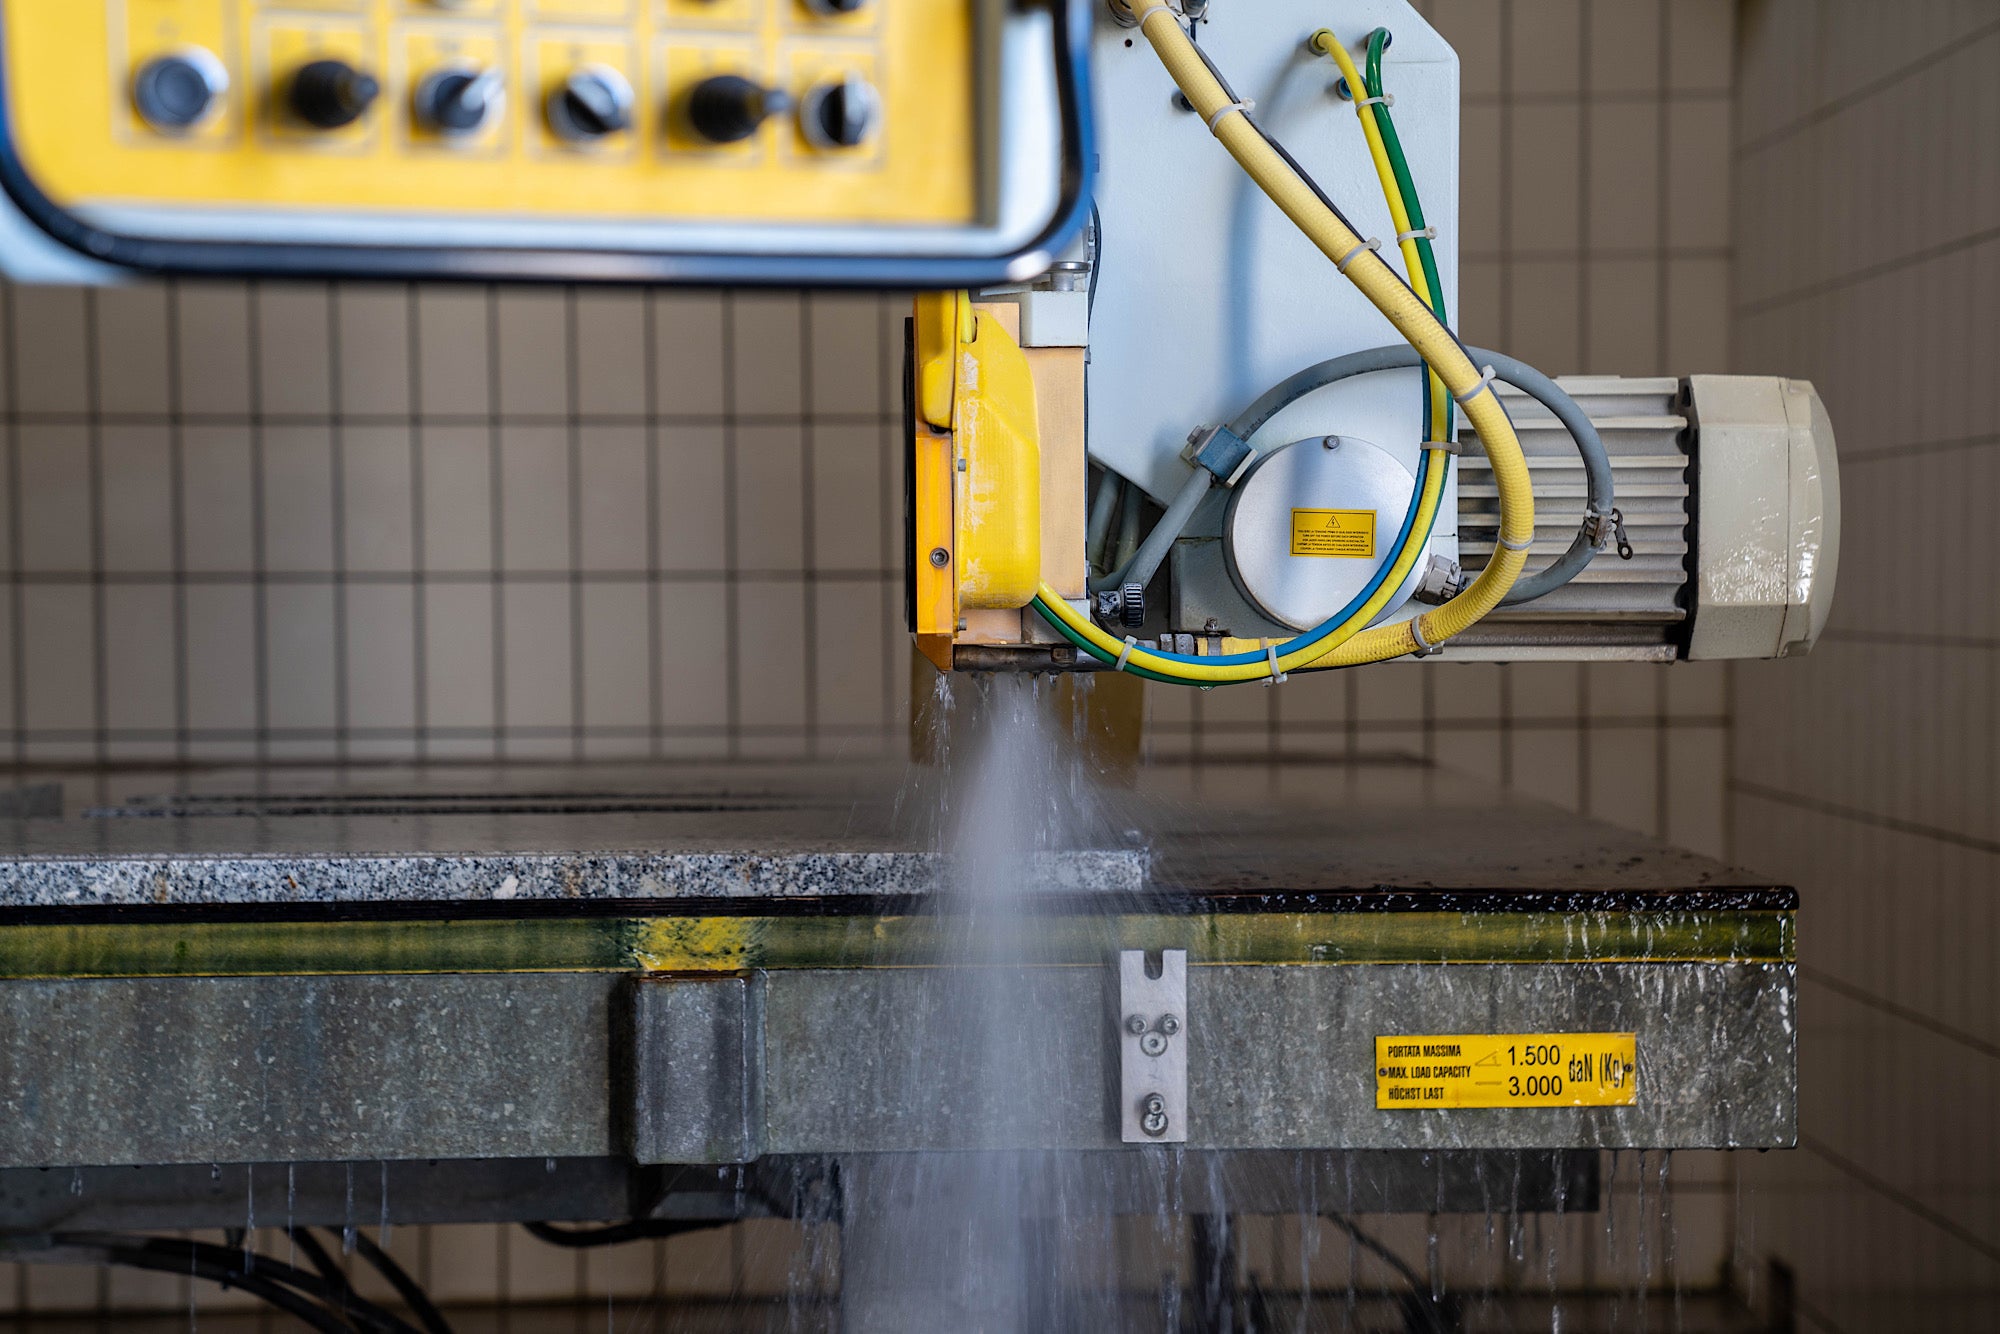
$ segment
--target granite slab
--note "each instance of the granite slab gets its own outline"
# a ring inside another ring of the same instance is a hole
[[[116,772],[61,774],[61,805],[39,797],[40,817],[0,815],[0,910],[108,906],[809,899],[927,894],[946,881],[952,847],[938,835],[937,777],[918,766],[830,764],[748,765]],[[1092,794],[1093,815],[1069,846],[1034,854],[1022,862],[1035,890],[1056,893],[1182,892],[1199,895],[1447,895],[1446,903],[1496,896],[1704,894],[1719,903],[1768,883],[1716,861],[1406,760],[1161,767],[1143,772],[1137,786]]]

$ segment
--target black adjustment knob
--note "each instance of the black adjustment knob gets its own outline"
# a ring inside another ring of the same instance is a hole
[[[767,88],[747,78],[735,75],[718,75],[704,80],[690,92],[687,108],[688,121],[698,135],[714,143],[735,143],[750,137],[769,117],[787,112],[792,105],[790,96],[780,89]]]
[[[587,142],[620,132],[631,126],[633,97],[631,86],[619,71],[603,65],[587,65],[576,70],[550,94],[546,110],[551,129],[560,137],[577,142]]]
[[[849,15],[860,12],[867,7],[868,0],[806,0],[807,7],[817,13],[830,16]]]
[[[440,134],[462,136],[476,132],[490,119],[500,105],[503,95],[501,76],[496,70],[475,70],[454,68],[431,73],[419,85],[414,96],[414,109],[419,121]]]
[[[367,111],[381,93],[381,83],[373,76],[337,59],[319,59],[301,66],[293,76],[289,100],[294,114],[307,124],[323,129],[337,129],[351,124]]]
[[[1121,624],[1127,629],[1137,629],[1144,625],[1146,617],[1145,586],[1136,582],[1124,584],[1119,591]]]
[[[216,57],[200,48],[190,48],[153,58],[137,71],[132,86],[133,101],[140,116],[157,129],[172,131],[189,129],[206,118],[229,86],[228,73]]]
[[[805,137],[817,147],[830,149],[853,148],[862,144],[872,135],[879,120],[881,99],[872,85],[857,77],[848,77],[836,82],[817,86],[808,93],[801,105],[800,122]]]

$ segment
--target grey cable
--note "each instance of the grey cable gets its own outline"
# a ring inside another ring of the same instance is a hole
[[[1118,508],[1117,504],[1122,479],[1115,471],[1107,467],[1103,471],[1088,515],[1086,542],[1086,560],[1093,565],[1108,554],[1102,551]]]
[[[1611,516],[1616,501],[1611,465],[1599,434],[1579,405],[1547,376],[1515,358],[1491,350],[1467,347],[1466,351],[1476,364],[1493,366],[1498,379],[1522,390],[1551,411],[1575,441],[1586,470],[1589,516]],[[1281,410],[1316,390],[1364,374],[1421,367],[1425,363],[1415,349],[1399,343],[1324,361],[1301,371],[1274,386],[1230,422],[1227,428],[1246,441]],[[1567,551],[1543,570],[1519,579],[1502,602],[1511,605],[1537,599],[1569,583],[1587,567],[1596,553],[1588,517]]]
[[[1196,466],[1176,494],[1161,518],[1123,567],[1110,574],[1094,577],[1089,584],[1090,591],[1097,592],[1121,588],[1131,583],[1147,586],[1215,479],[1208,469]]]
[[[1128,481],[1123,487],[1121,508],[1118,521],[1118,530],[1111,559],[1106,564],[1115,569],[1121,569],[1129,563],[1140,541],[1139,532],[1144,506],[1144,494],[1140,487]]]

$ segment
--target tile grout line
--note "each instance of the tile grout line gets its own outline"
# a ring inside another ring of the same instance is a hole
[[[1914,76],[2000,33],[2000,20],[1987,24],[1944,45],[1935,48],[1909,63],[1820,106],[1803,116],[1736,146],[1734,156],[1740,162],[1840,116],[1893,89]]]
[[[260,577],[273,587],[330,585],[343,578],[347,584],[399,586],[416,584],[457,585],[531,585],[569,582],[573,576],[567,568],[551,569],[522,568],[509,571],[466,569],[427,571],[381,570],[275,570]],[[586,571],[582,577],[586,584],[696,584],[725,581],[732,576],[721,570],[648,570],[630,568]],[[58,587],[87,585],[100,577],[88,569],[29,571],[8,580],[23,587]],[[260,576],[253,570],[189,571],[180,581],[188,585],[229,587],[254,584]],[[105,570],[101,576],[106,585],[133,587],[162,586],[174,582],[171,572],[136,570]],[[868,568],[834,567],[817,572],[820,580],[836,582],[871,582],[892,577],[895,572]],[[798,582],[799,570],[789,568],[740,570],[734,577],[745,582]]]
[[[422,328],[420,293],[415,282],[405,287],[406,434],[410,473],[411,564],[412,672],[412,715],[418,737],[427,735],[429,723],[428,631],[428,541],[425,519],[425,436],[421,412],[423,378],[420,352]],[[414,756],[420,765],[429,760],[428,744],[420,740]]]
[[[489,547],[491,566],[496,576],[506,570],[505,463],[498,286],[490,283],[485,288],[485,348],[488,451]],[[505,584],[497,577],[493,583],[490,606],[491,689],[495,739],[495,759],[504,762],[507,758],[505,740],[508,734]]]
[[[343,387],[344,367],[340,310],[340,287],[329,280],[325,288],[327,308],[330,497],[333,579],[332,610],[334,713],[336,731],[344,733],[351,721],[351,686],[349,668],[349,637],[346,518],[346,435],[343,417],[345,402]],[[344,764],[351,759],[347,745],[343,742],[336,744],[335,763]]]
[[[1798,969],[1801,978],[1836,993],[1857,1004],[1863,1005],[1994,1060],[2000,1060],[2000,1043],[1971,1033],[1837,977],[1833,973],[1802,963]]]
[[[1595,31],[1592,23],[1593,5],[1587,1],[1579,6],[1578,33],[1578,73],[1581,113],[1578,118],[1577,246],[1573,259],[1577,272],[1578,358],[1590,374],[1598,372],[1593,346],[1592,302],[1593,298],[1592,265],[1594,186],[1592,170],[1594,94],[1593,68]]]
[[[182,383],[184,367],[181,354],[181,282],[170,279],[166,285],[165,333],[169,430],[171,568],[169,574],[173,608],[175,744],[176,760],[185,764],[191,757],[193,728],[191,694],[191,643],[187,589],[186,427],[182,412],[185,400]]]
[[[1673,12],[1670,0],[1661,0],[1658,13],[1656,72],[1662,95],[1656,106],[1655,252],[1655,365],[1664,365],[1671,353],[1673,284],[1671,263],[1665,252],[1671,229],[1672,174],[1671,170],[1672,136],[1671,104],[1664,95],[1672,86],[1671,48],[1673,33]]]
[[[586,426],[641,426],[651,421],[687,426],[715,426],[725,424],[723,413],[657,413],[583,412],[574,416],[568,413],[512,412],[504,415],[510,425],[562,427],[575,420]],[[23,425],[85,426],[96,420],[108,425],[162,426],[169,420],[165,412],[123,410],[92,413],[82,410],[41,409],[14,414]],[[281,411],[263,413],[254,420],[267,426],[330,427],[334,421],[333,412]],[[203,411],[182,413],[182,420],[188,425],[249,427],[254,419],[247,411]],[[484,427],[490,420],[489,414],[440,411],[414,414],[415,419],[428,426]],[[347,426],[400,426],[414,418],[410,412],[347,412],[340,419]],[[801,426],[808,420],[805,413],[739,413],[732,419],[738,425]],[[874,425],[880,414],[873,412],[826,412],[811,415],[816,424]]]
[[[8,525],[8,571],[18,577],[23,561],[21,478],[18,407],[20,368],[17,357],[17,289],[10,283],[0,287],[0,340],[4,340],[6,375],[6,453]],[[10,662],[9,700],[12,717],[12,760],[17,767],[26,762],[27,707],[25,653],[25,590],[17,578],[9,580]]]
[[[663,586],[651,578],[660,571],[662,560],[662,534],[660,518],[661,476],[661,432],[658,410],[658,292],[650,288],[641,290],[643,376],[642,401],[645,416],[646,566],[649,577],[647,599],[648,685],[649,754],[656,759],[663,756],[665,670],[661,600]]]
[[[905,321],[895,318],[894,298],[886,292],[877,295],[878,355],[882,358],[878,384],[879,474],[882,486],[892,498],[907,498],[907,453],[914,443],[900,440],[905,425],[899,412],[891,417],[892,407],[901,408],[906,350]],[[914,627],[899,624],[907,618],[897,612],[902,601],[898,568],[902,511],[894,500],[884,508],[881,524],[879,562],[882,573],[882,608],[890,636],[882,654],[881,723],[885,744],[893,741],[896,722],[897,676],[908,680],[911,669],[897,665],[896,650]],[[905,656],[914,656],[913,647],[904,647]]]
[[[1981,248],[2000,240],[2000,225],[1960,236],[1766,297],[1736,304],[1731,313],[1739,319],[1757,318],[1797,304],[1830,295],[1942,259]]]
[[[83,290],[85,398],[94,423],[85,430],[86,464],[89,515],[88,524],[93,660],[91,665],[92,707],[95,738],[92,748],[96,763],[103,766],[109,759],[108,727],[110,710],[108,669],[109,661],[107,592],[104,583],[105,553],[104,472],[102,426],[97,416],[102,404],[102,376],[98,290],[93,287]]]
[[[1962,833],[1944,828],[1882,814],[1760,784],[1738,781],[1732,783],[1732,792],[1817,814],[1989,855],[2000,855],[2000,840]]]
[[[570,715],[573,739],[572,758],[580,762],[585,758],[584,731],[587,705],[583,557],[583,471],[579,337],[579,292],[572,283],[563,289],[565,343],[564,356],[565,394],[568,411],[566,427],[567,501],[565,516],[567,525],[569,627]]]
[[[813,421],[816,393],[813,321],[814,298],[809,291],[798,294],[798,334],[800,341],[800,406],[802,417],[800,432],[801,542],[802,582],[801,653],[804,724],[808,757],[818,757],[817,731],[819,718],[818,609],[819,588],[816,576],[815,470],[817,441]]]
[[[250,467],[252,562],[255,576],[252,587],[254,709],[259,740],[256,745],[256,760],[262,764],[270,759],[268,742],[264,738],[271,728],[268,581],[268,529],[262,353],[262,283],[254,279],[246,285],[248,385],[250,409]]]
[[[1850,1178],[1989,1260],[2000,1262],[2000,1245],[1979,1235],[1946,1214],[1934,1208],[1814,1137],[1801,1133],[1798,1141],[1799,1147],[1819,1157]]]
[[[721,295],[723,424],[723,531],[725,586],[724,618],[726,719],[728,731],[727,757],[734,759],[742,755],[738,737],[742,716],[740,665],[741,658],[738,571],[739,562],[736,506],[737,490],[736,447],[738,443],[735,334],[736,292],[726,288]]]
[[[1495,327],[1501,338],[1513,341],[1514,285],[1513,169],[1512,133],[1514,125],[1513,46],[1514,0],[1499,0],[1498,83],[1498,145],[1500,198],[1497,202],[1499,286],[1499,306]]]

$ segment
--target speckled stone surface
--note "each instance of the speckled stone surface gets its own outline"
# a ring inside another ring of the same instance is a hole
[[[890,767],[801,766],[780,771],[754,768],[453,770],[430,776],[391,772],[74,776],[66,784],[62,818],[0,819],[0,907],[724,899],[923,894],[938,886],[946,864],[934,843],[903,816],[906,771]],[[1117,845],[1037,854],[1027,864],[1036,888],[1049,892],[1124,891],[1144,885],[1149,858],[1144,847],[1121,837]]]
[[[0,862],[0,906],[185,905],[368,902],[608,900],[665,900],[681,898],[770,898],[921,894],[939,883],[939,859],[918,853],[809,851],[776,854],[721,850],[708,853],[372,855],[43,858]],[[1052,892],[1118,891],[1140,888],[1146,875],[1144,853],[1083,851],[1037,858],[1039,888]]]
[[[832,765],[454,770],[425,775],[394,771],[80,774],[66,776],[61,818],[0,818],[0,910],[101,905],[232,905],[780,899],[923,894],[942,884],[946,863],[924,817],[935,819],[935,778],[902,767]],[[1700,856],[1415,764],[1377,761],[1209,771],[1169,768],[1147,773],[1138,791],[1104,794],[1091,845],[1036,856],[1029,871],[1039,892],[1478,894],[1757,892],[1769,882]]]

